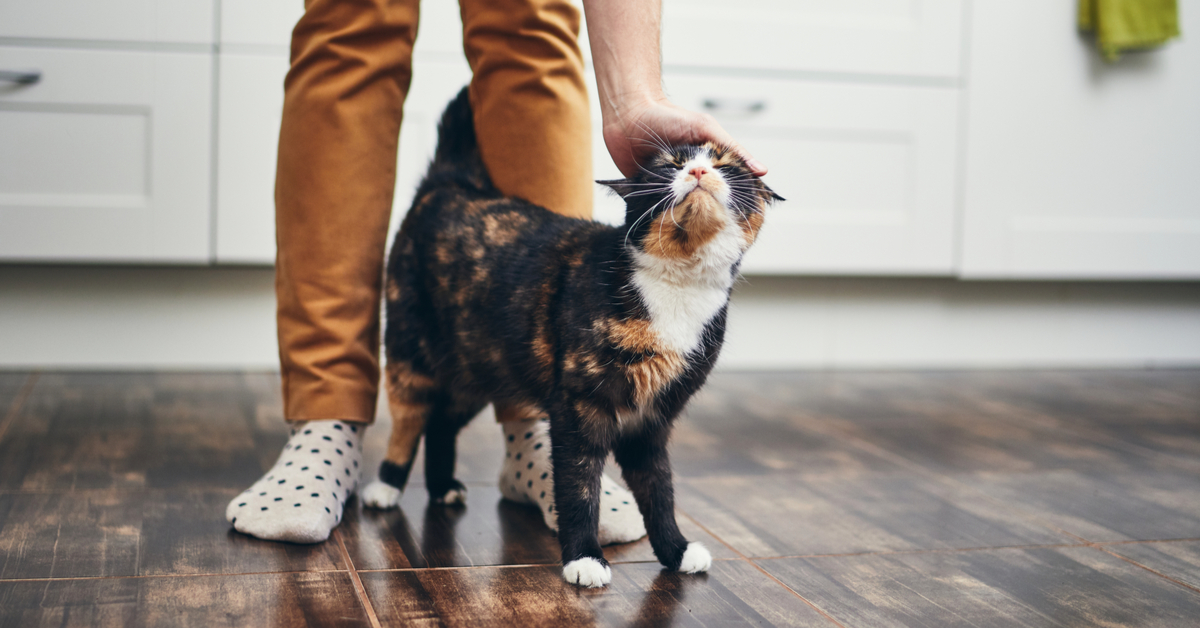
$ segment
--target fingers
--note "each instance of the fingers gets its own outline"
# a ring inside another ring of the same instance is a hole
[[[606,126],[604,132],[605,142],[618,169],[627,177],[636,173],[640,159],[656,144],[697,144],[710,141],[731,147],[742,159],[756,176],[764,176],[768,172],[767,167],[742,146],[710,115],[688,111],[669,103],[657,102],[633,115]]]
[[[723,128],[711,115],[704,114],[705,122],[704,129],[709,139],[730,147],[740,156],[747,166],[755,175],[760,177],[766,175],[768,171],[766,166],[754,158],[752,154],[737,142]]]

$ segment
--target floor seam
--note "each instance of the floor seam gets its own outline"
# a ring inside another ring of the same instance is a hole
[[[984,552],[989,551],[1019,549],[1091,547],[1097,544],[1087,542],[1078,543],[1028,544],[966,547],[962,548],[939,548],[850,552],[815,554],[802,554],[771,556],[761,556],[747,557],[751,560],[770,560],[850,557],[871,556],[907,555],[916,554]]]
[[[952,476],[927,467],[904,456],[856,435],[846,433],[836,427],[831,430],[815,428],[811,425],[805,425],[818,433],[843,441],[859,449],[890,460],[897,464],[934,481],[966,491],[998,506],[1009,509],[1019,517],[1064,536],[1078,540],[1078,544],[1094,545],[1095,541],[1067,531],[1051,523],[1017,503],[1010,503],[995,497],[969,484],[956,479]]]
[[[753,560],[749,558],[726,541],[715,534],[691,515],[680,509],[676,510],[685,516],[702,530],[724,545],[738,556],[740,560],[744,561],[752,566],[761,573],[791,593],[828,621],[840,628],[846,628],[843,624],[835,619],[828,613],[813,602],[802,595],[797,591],[784,583]]]
[[[561,568],[561,562],[548,563],[495,564],[487,565],[472,565],[424,567],[358,569],[354,570],[359,573],[417,572],[426,571],[454,571],[498,569]],[[649,559],[645,560],[610,561],[609,565],[635,565],[658,564],[657,559]],[[745,560],[737,557],[726,557],[722,558],[713,558],[713,562],[728,562]]]
[[[29,374],[17,395],[10,404],[8,411],[0,421],[0,442],[2,442],[10,425],[15,421],[17,415],[27,399],[39,377],[39,373],[35,371]]]
[[[1200,588],[1189,584],[1173,577],[1167,575],[1159,571],[1098,545],[1092,545],[1096,549],[1149,572],[1182,587],[1190,590],[1195,593],[1200,593]]]
[[[17,578],[0,578],[0,584],[12,582],[38,582],[71,581],[113,580],[130,579],[179,578],[189,578],[194,577],[198,578],[279,575],[314,574],[327,574],[348,572],[344,569],[331,569],[327,570],[305,570],[283,571],[220,573],[159,574],[116,576],[81,576]]]
[[[367,615],[370,623],[373,628],[381,628],[380,622],[358,573],[355,569],[353,562],[349,554],[339,529],[334,529],[333,534],[336,539],[342,558],[352,582],[355,594]]]

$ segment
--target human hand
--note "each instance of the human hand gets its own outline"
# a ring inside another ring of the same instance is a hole
[[[638,104],[621,108],[621,114],[605,111],[603,137],[610,154],[620,171],[627,177],[633,176],[644,158],[657,150],[656,145],[700,144],[710,141],[731,147],[741,156],[750,170],[759,177],[767,173],[767,167],[756,160],[725,131],[713,116],[688,110],[675,105],[664,96],[646,100]]]

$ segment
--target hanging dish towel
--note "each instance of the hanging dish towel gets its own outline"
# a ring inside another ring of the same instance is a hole
[[[1081,30],[1095,33],[1098,46],[1108,61],[1116,61],[1122,52],[1158,46],[1179,35],[1177,0],[1079,0],[1078,25]]]

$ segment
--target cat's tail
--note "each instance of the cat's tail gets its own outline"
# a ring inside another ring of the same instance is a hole
[[[437,148],[429,169],[418,193],[418,197],[435,187],[452,186],[471,188],[483,193],[499,195],[492,182],[480,154],[477,142],[468,88],[464,87],[446,108],[439,123]]]

